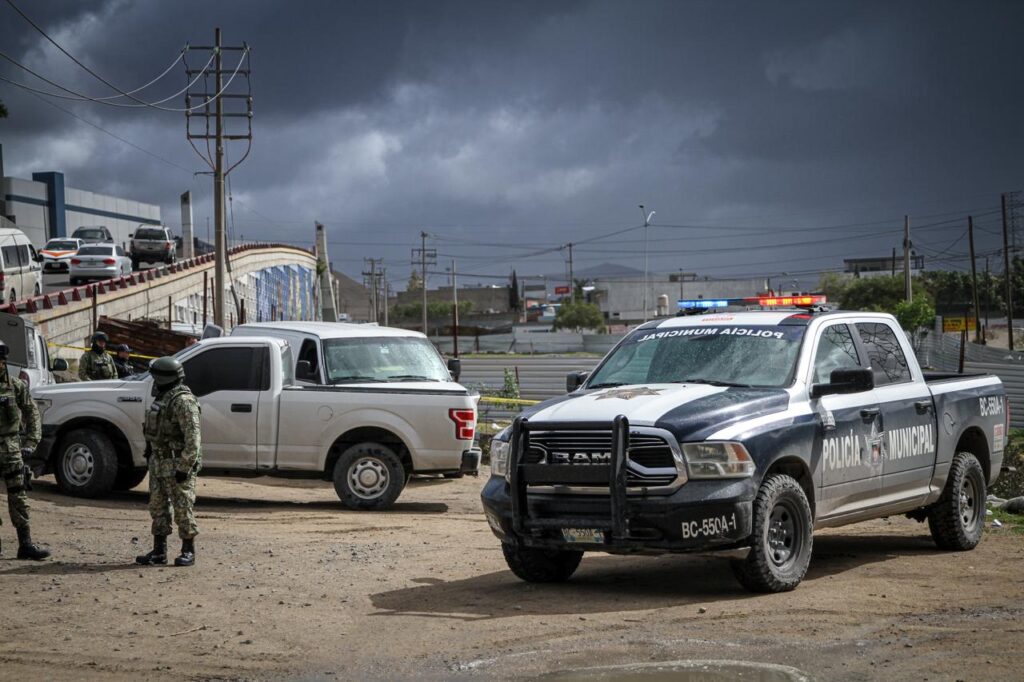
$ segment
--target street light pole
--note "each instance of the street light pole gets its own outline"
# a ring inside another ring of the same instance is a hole
[[[649,280],[648,257],[648,235],[649,221],[656,211],[652,211],[648,215],[642,203],[639,207],[644,221],[643,225],[644,229],[644,271],[643,294],[643,322],[647,322],[648,318],[648,296]]]

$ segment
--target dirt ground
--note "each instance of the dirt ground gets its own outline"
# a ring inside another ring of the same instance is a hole
[[[809,577],[793,594],[748,595],[735,583],[723,560],[703,557],[616,557],[588,554],[575,578],[563,585],[533,586],[518,581],[504,566],[499,546],[481,515],[477,495],[484,478],[454,481],[414,481],[394,509],[377,514],[343,511],[328,484],[200,479],[198,561],[194,569],[137,567],[132,558],[149,544],[145,488],[95,502],[61,496],[49,478],[38,482],[33,497],[34,535],[53,549],[55,559],[41,564],[14,561],[14,532],[5,517],[0,573],[0,678],[17,679],[432,679],[533,678],[547,673],[597,665],[704,659],[768,662],[793,666],[820,680],[1019,680],[1024,661],[1024,535],[992,529],[973,553],[942,553],[935,549],[924,526],[901,517],[818,533]]]

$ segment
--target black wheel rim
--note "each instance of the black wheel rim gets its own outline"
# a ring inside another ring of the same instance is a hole
[[[766,539],[768,557],[774,567],[781,569],[786,569],[796,561],[802,552],[804,542],[805,524],[797,506],[790,500],[784,499],[776,502],[770,514]]]

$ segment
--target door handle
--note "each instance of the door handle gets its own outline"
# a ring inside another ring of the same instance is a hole
[[[231,405],[231,412],[246,413],[252,413],[252,404],[244,404],[236,403]]]
[[[871,421],[880,414],[880,408],[865,408],[860,411],[861,418],[865,421]]]
[[[930,411],[932,407],[932,402],[929,400],[921,400],[914,403],[915,408],[918,413],[922,414],[926,413]]]

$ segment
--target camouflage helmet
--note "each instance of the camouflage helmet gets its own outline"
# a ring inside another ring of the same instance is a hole
[[[154,379],[155,385],[165,385],[173,383],[183,379],[185,375],[183,366],[178,360],[172,357],[166,356],[158,358],[151,363],[150,368],[150,372]]]
[[[102,341],[107,342],[109,341],[109,336],[105,332],[101,331],[96,331],[91,338],[92,342]]]

